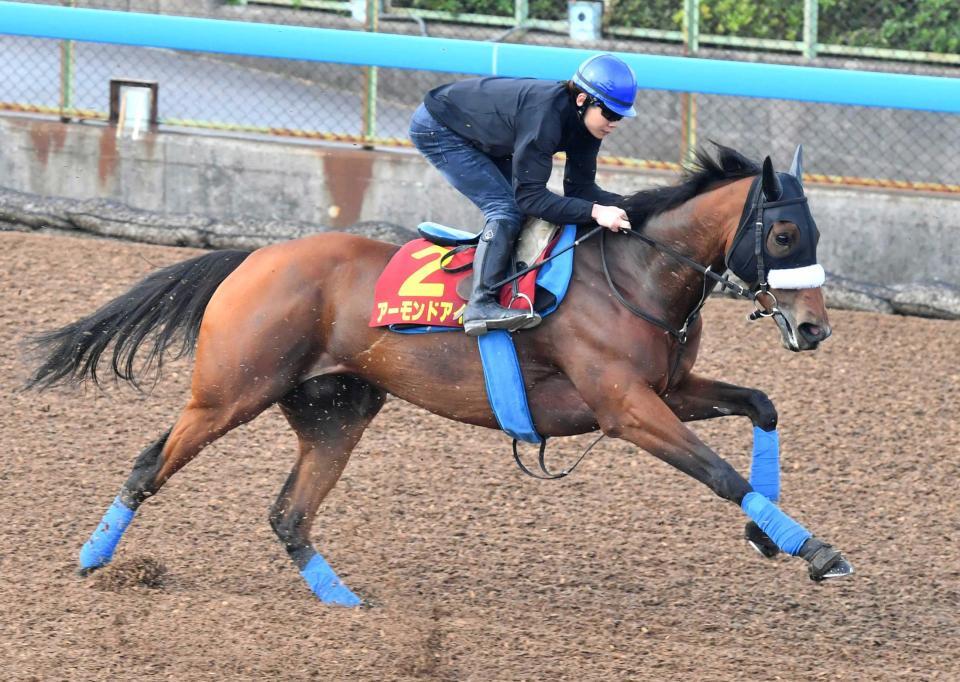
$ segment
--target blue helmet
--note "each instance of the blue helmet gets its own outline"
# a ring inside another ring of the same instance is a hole
[[[600,54],[589,58],[579,66],[576,73],[571,80],[578,87],[601,102],[609,109],[625,117],[633,117],[637,115],[634,106],[637,90],[636,78],[630,67],[620,59],[610,54]]]

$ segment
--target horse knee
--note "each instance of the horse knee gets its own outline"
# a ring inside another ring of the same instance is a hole
[[[598,425],[602,433],[607,437],[613,439],[619,439],[623,437],[624,431],[624,426],[622,420],[615,415],[611,414],[603,415],[597,415],[598,421]]]
[[[754,425],[766,431],[772,431],[777,427],[778,421],[778,414],[774,405],[767,395],[761,391],[757,390],[752,390],[750,398],[750,402],[753,413],[752,417]]]

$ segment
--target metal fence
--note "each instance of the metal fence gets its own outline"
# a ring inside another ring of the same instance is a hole
[[[355,0],[349,3],[332,0],[50,0],[37,4],[65,4],[91,8],[153,12],[246,21],[578,47],[631,52],[662,53],[947,76],[960,77],[960,5],[952,0],[780,0],[774,3],[749,0],[622,0],[606,3],[601,16],[595,3],[570,3],[553,0]],[[88,43],[0,36],[0,109],[38,112],[74,119],[107,119],[110,79],[139,79],[159,82],[159,117],[164,126],[212,128],[234,133],[280,135],[307,140],[335,140],[367,145],[405,145],[408,118],[429,88],[460,77],[456,74],[211,55]],[[947,114],[641,90],[638,100],[640,115],[605,142],[603,163],[676,169],[696,145],[712,139],[756,157],[769,154],[784,164],[797,141],[806,144],[808,172],[819,181],[960,192],[960,117]]]

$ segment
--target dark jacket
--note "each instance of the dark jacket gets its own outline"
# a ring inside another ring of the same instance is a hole
[[[517,203],[523,213],[559,224],[590,222],[593,202],[610,205],[622,200],[622,196],[601,190],[595,183],[596,161],[601,141],[590,134],[578,115],[575,105],[563,82],[509,78],[473,78],[442,86],[429,92],[424,101],[425,107],[436,120],[468,140],[489,156],[499,159],[512,156],[513,184]],[[546,189],[552,170],[552,156],[559,151],[566,151],[567,159],[564,174],[564,198]]]

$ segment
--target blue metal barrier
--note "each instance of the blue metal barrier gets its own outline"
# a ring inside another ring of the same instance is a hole
[[[583,59],[595,52],[588,50],[472,41],[267,24],[5,2],[0,2],[0,33],[25,36],[266,57],[482,75],[524,76],[547,79],[566,79]],[[641,88],[735,96],[754,97],[954,113],[960,113],[960,79],[937,77],[621,53],[616,53],[634,68]]]

